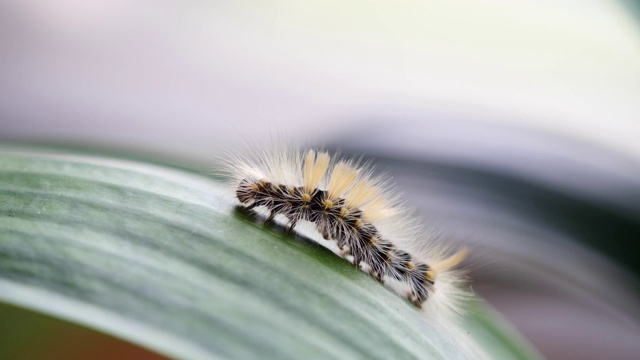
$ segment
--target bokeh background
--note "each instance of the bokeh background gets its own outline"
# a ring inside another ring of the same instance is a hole
[[[279,141],[318,145],[369,158],[394,178],[408,201],[444,239],[471,247],[473,255],[468,264],[474,290],[486,299],[547,357],[562,359],[636,358],[640,352],[640,255],[640,5],[638,1],[578,0],[499,1],[266,0],[262,1],[8,1],[0,2],[0,140],[70,145],[144,156],[209,171],[222,153],[241,146]],[[152,354],[85,329],[3,304],[0,308],[0,355],[15,358],[87,358],[99,351],[115,351],[121,358],[157,358]]]

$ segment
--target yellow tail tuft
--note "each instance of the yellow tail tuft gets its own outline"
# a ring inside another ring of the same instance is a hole
[[[456,266],[463,261],[466,257],[468,253],[467,248],[463,248],[451,256],[445,259],[435,263],[430,264],[430,269],[437,274],[441,272],[446,271]]]

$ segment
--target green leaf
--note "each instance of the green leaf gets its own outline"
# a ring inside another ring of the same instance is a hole
[[[138,162],[59,151],[4,146],[0,151],[0,300],[53,315],[98,329],[172,357],[187,358],[289,359],[314,358],[421,359],[452,359],[464,357],[453,339],[449,339],[403,299],[314,242],[281,234],[277,229],[267,228],[234,210],[233,191],[221,181],[184,170]],[[494,358],[536,358],[536,353],[479,301],[475,301],[462,326]]]

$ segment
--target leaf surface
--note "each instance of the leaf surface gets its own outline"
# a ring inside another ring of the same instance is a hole
[[[168,356],[192,359],[217,358],[257,359],[347,358],[352,359],[453,359],[464,357],[454,342],[431,325],[418,311],[397,295],[314,242],[282,234],[276,229],[264,227],[235,210],[232,190],[217,179],[182,170],[139,162],[55,151],[4,146],[0,151],[0,300],[50,314],[118,336]],[[535,352],[478,301],[464,320],[470,332],[494,358],[535,358]]]

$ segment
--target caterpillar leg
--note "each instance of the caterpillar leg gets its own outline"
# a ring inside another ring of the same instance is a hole
[[[292,220],[287,226],[285,230],[285,232],[288,236],[289,235],[293,232],[293,230],[297,223],[297,220]]]
[[[249,205],[244,207],[245,210],[248,211],[254,209],[257,205],[258,207],[258,203],[254,201],[254,202]]]
[[[423,302],[419,301],[417,299],[415,300],[411,300],[412,304],[419,309],[421,309],[423,304]]]
[[[424,301],[419,298],[414,290],[408,290],[405,296],[407,300],[413,304],[415,306],[420,309],[422,308],[422,305]]]
[[[369,275],[371,276],[379,282],[379,283],[384,284],[383,276],[378,272],[371,269],[369,271]]]
[[[340,251],[340,254],[339,254],[342,258],[346,258],[349,254],[350,256],[350,250],[348,246],[344,246],[344,244],[341,248],[339,244],[338,247]]]
[[[264,222],[265,225],[270,224],[274,219],[276,215],[276,213],[275,211],[271,211],[268,216]]]

